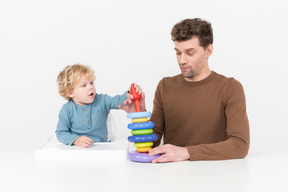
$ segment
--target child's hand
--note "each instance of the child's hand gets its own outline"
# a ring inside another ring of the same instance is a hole
[[[128,113],[132,112],[136,112],[135,104],[133,102],[133,95],[129,93],[125,96],[127,96],[127,99],[122,103],[126,106],[118,105],[119,109],[126,111]],[[145,93],[141,91],[143,90],[141,88],[138,84],[134,83],[135,89],[136,87],[136,92],[141,95],[141,97],[139,101],[140,103],[140,107],[141,111],[145,111],[146,110],[145,99]],[[132,87],[129,87],[129,91],[130,93],[130,88]]]
[[[84,148],[88,148],[93,144],[93,140],[90,138],[85,136],[81,136],[77,138],[73,143],[74,145]]]

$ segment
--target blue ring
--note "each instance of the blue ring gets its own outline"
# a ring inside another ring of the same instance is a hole
[[[149,154],[147,153],[141,153],[134,151],[133,152],[129,152],[129,158],[131,161],[138,162],[147,163],[151,163],[153,159],[155,159],[161,156],[160,154],[155,155],[153,156],[149,156]]]
[[[141,118],[150,117],[151,116],[151,112],[145,111],[143,112],[137,112],[129,113],[127,114],[127,118],[133,119],[136,118]]]
[[[158,139],[158,136],[155,134],[148,134],[150,135],[145,135],[133,136],[129,136],[128,139],[129,142],[136,142],[134,143],[143,142],[149,142],[154,141]]]
[[[153,128],[155,124],[153,122],[149,121],[148,122],[138,123],[132,123],[128,124],[128,129],[134,130],[145,129],[149,129]]]

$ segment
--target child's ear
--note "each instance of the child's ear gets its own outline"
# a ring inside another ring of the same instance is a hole
[[[71,98],[75,97],[74,96],[74,95],[71,90],[66,90],[66,95]]]

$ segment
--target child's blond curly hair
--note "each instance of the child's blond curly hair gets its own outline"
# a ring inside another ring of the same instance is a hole
[[[95,80],[95,78],[94,71],[88,66],[86,65],[77,64],[73,65],[69,65],[64,68],[59,74],[57,78],[58,87],[59,91],[59,94],[67,100],[71,101],[73,99],[72,98],[68,96],[68,92],[71,91],[73,91],[75,87],[75,84],[79,81],[82,76],[84,76],[88,79],[92,79]]]

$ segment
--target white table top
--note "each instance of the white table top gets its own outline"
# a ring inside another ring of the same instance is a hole
[[[0,153],[0,191],[47,191],[51,192],[62,191],[116,191],[194,191],[217,191],[222,192],[229,191],[254,191],[288,191],[287,177],[288,169],[288,152],[269,153],[259,156],[255,154],[250,154],[244,159],[217,161],[190,161],[165,163],[161,164],[141,163],[136,163],[126,159],[54,159],[36,159],[33,153],[15,152],[13,153]]]

